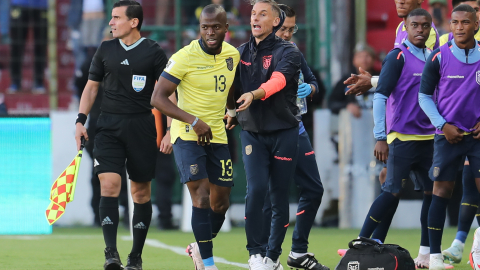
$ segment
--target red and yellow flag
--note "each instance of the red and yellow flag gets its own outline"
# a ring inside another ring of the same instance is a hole
[[[73,201],[74,197],[76,182],[83,150],[80,150],[78,154],[70,164],[61,174],[55,181],[52,186],[50,194],[50,203],[46,211],[46,217],[50,225],[57,221],[65,212],[66,204]]]

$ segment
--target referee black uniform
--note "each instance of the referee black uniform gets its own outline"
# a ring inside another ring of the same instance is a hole
[[[137,182],[151,181],[154,176],[156,155],[156,132],[154,116],[151,112],[150,100],[155,84],[167,62],[167,57],[159,45],[153,40],[142,38],[133,44],[128,46],[118,39],[103,42],[94,57],[90,68],[89,80],[99,82],[103,80],[104,86],[104,94],[101,106],[101,113],[97,123],[97,128],[94,149],[94,166],[96,174],[111,172],[121,175],[125,168],[125,164],[130,180]]]

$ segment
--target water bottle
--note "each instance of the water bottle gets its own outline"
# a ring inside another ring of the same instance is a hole
[[[296,104],[300,111],[301,116],[302,115],[307,113],[307,103],[306,98],[297,98]],[[300,71],[298,83],[300,85],[304,83],[304,76],[302,72]]]

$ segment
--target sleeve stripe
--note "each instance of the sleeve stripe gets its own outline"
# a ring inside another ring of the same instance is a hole
[[[434,61],[441,52],[437,52],[439,53],[436,53],[432,59],[432,63]]]
[[[163,77],[172,82],[178,85],[181,81],[181,80],[175,77],[164,71],[163,71],[161,75],[161,77]]]
[[[399,54],[397,55],[397,59],[398,61],[403,53],[403,51],[399,52]]]

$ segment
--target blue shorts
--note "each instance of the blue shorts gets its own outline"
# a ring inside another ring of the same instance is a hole
[[[463,165],[465,156],[467,157],[475,178],[480,178],[480,140],[475,140],[472,135],[467,135],[463,137],[462,141],[456,144],[450,144],[446,139],[444,135],[435,135],[434,154],[433,163],[429,173],[430,178],[434,181],[455,181],[456,176],[459,167]]]
[[[185,141],[179,138],[178,138],[173,145],[173,149],[176,163],[180,174],[181,182],[185,184],[190,181],[194,181],[206,178],[208,178],[211,183],[218,186],[229,187],[233,186],[233,166],[228,146],[227,144],[222,144],[212,143],[209,145],[202,146],[197,144],[197,141]]]
[[[382,190],[392,193],[399,193],[402,189],[409,178],[415,183],[415,190],[432,191],[433,187],[433,183],[428,176],[428,172],[432,164],[433,150],[433,140],[417,141],[400,141],[399,139],[395,139],[389,146],[389,153],[387,163],[387,175],[385,183],[382,186]]]

